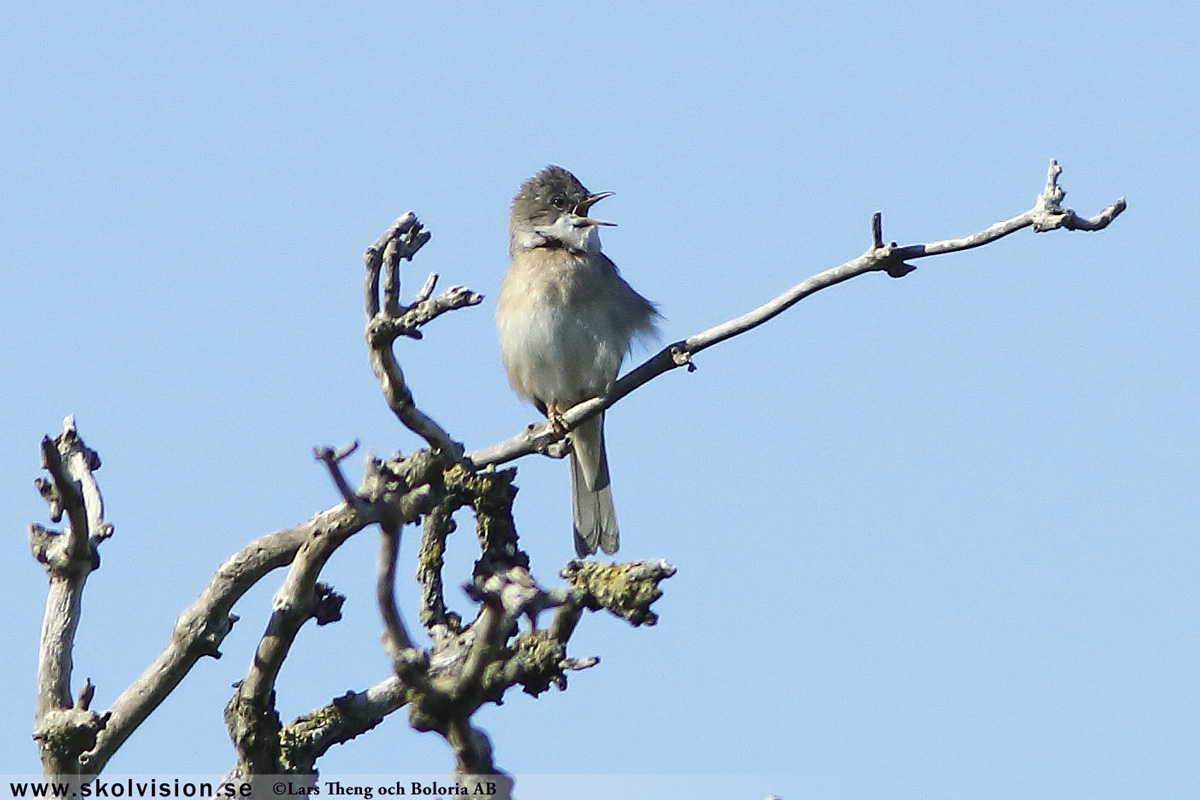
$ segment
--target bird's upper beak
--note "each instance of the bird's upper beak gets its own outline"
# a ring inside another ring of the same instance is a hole
[[[617,223],[591,218],[587,215],[590,207],[600,200],[613,195],[613,192],[600,192],[589,196],[575,207],[574,213],[581,218],[579,224],[597,226],[616,226]]]

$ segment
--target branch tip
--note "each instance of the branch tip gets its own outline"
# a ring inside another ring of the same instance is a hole
[[[421,288],[418,292],[414,299],[414,303],[420,303],[426,301],[431,297],[439,279],[438,273],[432,271]]]
[[[360,499],[357,494],[347,481],[341,469],[341,462],[358,449],[360,443],[356,440],[352,444],[336,449],[327,446],[313,449],[314,458],[321,461],[325,464],[336,487],[345,502],[353,507],[357,505]]]
[[[81,689],[75,707],[81,710],[85,711],[89,710],[91,702],[94,696],[96,686],[91,682],[90,677],[85,680],[85,684]]]

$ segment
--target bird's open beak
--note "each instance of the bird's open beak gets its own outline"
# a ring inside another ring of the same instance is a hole
[[[616,226],[616,223],[591,218],[587,216],[590,207],[600,200],[613,195],[613,192],[601,192],[589,196],[582,202],[577,205],[574,211],[576,215],[582,218],[581,223],[585,225],[602,226]]]

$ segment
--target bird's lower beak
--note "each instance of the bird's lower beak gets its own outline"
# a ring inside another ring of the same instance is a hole
[[[574,213],[581,218],[580,224],[598,226],[616,226],[616,223],[590,218],[587,214],[592,205],[600,200],[613,195],[613,192],[601,192],[589,196],[583,202],[579,203],[575,209]]]

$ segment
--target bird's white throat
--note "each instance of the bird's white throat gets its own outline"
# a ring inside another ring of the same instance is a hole
[[[558,217],[553,224],[521,226],[514,231],[513,244],[516,249],[527,250],[551,244],[560,245],[573,252],[582,253],[594,253],[601,249],[598,227],[590,222],[582,222],[583,218],[575,215],[563,214]]]

